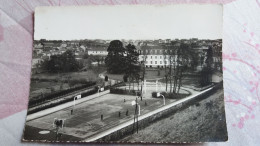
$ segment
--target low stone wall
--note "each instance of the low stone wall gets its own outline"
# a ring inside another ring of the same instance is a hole
[[[138,127],[139,130],[144,128],[157,121],[170,116],[179,111],[187,108],[191,105],[193,105],[197,102],[202,100],[208,97],[214,93],[219,89],[223,88],[223,82],[222,82],[218,84],[210,90],[191,99],[176,105],[148,117],[139,121],[138,122]],[[131,133],[136,132],[137,128],[135,127],[133,131],[133,124],[131,124],[123,128],[105,136],[97,140],[99,142],[117,142],[121,139],[128,135],[133,134]]]

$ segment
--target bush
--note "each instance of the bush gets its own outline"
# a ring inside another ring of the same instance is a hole
[[[198,107],[200,106],[200,105],[199,101],[198,103],[195,104],[197,108]]]
[[[61,104],[71,101],[75,100],[74,99],[74,96],[69,97],[71,98],[65,98],[67,99],[60,100],[57,102],[49,103],[51,104],[41,106],[32,110],[28,110],[28,114],[36,113],[36,112],[50,108],[54,107]],[[85,92],[81,93],[81,96],[82,98],[93,94],[97,92],[96,88],[92,88],[92,89]]]
[[[84,97],[91,95],[95,93],[97,93],[98,90],[95,88],[92,89],[86,92],[81,93],[81,96]]]
[[[129,76],[125,75],[123,77],[124,82],[127,82],[128,81],[128,77]]]
[[[172,99],[179,99],[187,95],[183,94],[179,94],[173,93],[161,92],[161,93],[165,98]],[[152,92],[152,96],[153,98],[157,98],[157,93],[158,92]],[[162,98],[162,96],[158,97],[158,98]]]
[[[48,108],[52,108],[53,107],[67,102],[72,101],[74,100],[74,96],[71,96],[71,97],[64,99],[60,100],[56,102],[51,103],[47,105],[40,106],[32,110],[28,110],[28,114],[36,113],[37,112]],[[95,87],[90,87],[88,91],[81,93],[82,98],[97,93],[98,89],[98,86],[94,86]],[[36,100],[31,101],[31,99],[29,102],[30,105],[30,101],[32,105],[32,103],[36,104],[40,104],[41,99],[44,99],[41,101],[46,101],[48,97],[46,95],[45,99],[43,96],[43,98]],[[117,86],[124,85],[124,83],[119,83],[112,86],[109,86],[104,87],[106,91],[107,90],[110,89],[112,87],[114,87],[113,88]],[[95,85],[97,83],[93,84]],[[54,99],[57,97],[53,98]]]
[[[90,87],[96,85],[96,82],[88,82],[87,84],[73,88],[68,89],[66,90],[60,91],[46,95],[43,98],[42,95],[40,95],[34,98],[29,100],[29,107],[31,107],[42,103],[48,100],[51,100],[56,98],[60,96],[63,96],[69,93],[79,90]]]
[[[136,90],[130,90],[130,93],[129,90],[124,89],[112,88],[110,89],[110,93],[116,94],[131,95],[136,95]],[[141,91],[137,91],[137,96],[141,96]]]
[[[105,77],[105,81],[108,81],[108,76],[106,75]]]
[[[157,96],[157,92],[152,92],[152,97],[156,98]]]

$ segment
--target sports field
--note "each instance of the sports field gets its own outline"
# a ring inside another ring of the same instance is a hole
[[[132,118],[134,113],[135,107],[131,105],[131,102],[137,98],[136,96],[126,95],[111,94],[107,94],[79,104],[74,107],[73,113],[71,116],[71,111],[73,108],[73,106],[53,113],[33,120],[27,122],[26,125],[30,127],[34,127],[24,133],[28,133],[33,129],[36,134],[35,130],[40,132],[42,130],[49,130],[53,132],[55,131],[53,124],[54,118],[65,119],[65,123],[64,128],[59,131],[65,135],[70,135],[80,139],[84,139],[90,136],[111,128]],[[138,97],[138,103],[141,108],[141,114],[143,114],[156,109],[163,106],[163,98],[151,98],[151,92],[155,91],[154,87],[149,87],[149,89],[146,93],[142,101]],[[174,99],[166,99],[166,105],[177,100]],[[35,138],[39,138],[40,136],[35,135]],[[101,115],[103,115],[103,120],[101,120]],[[126,115],[127,109],[128,111],[128,115]],[[120,111],[120,116],[118,115]],[[185,90],[182,91],[185,92]]]

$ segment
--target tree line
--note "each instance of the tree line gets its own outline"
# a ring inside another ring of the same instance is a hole
[[[165,71],[166,92],[167,90],[171,93],[179,93],[180,89],[183,80],[184,72],[193,70],[200,65],[202,70],[199,73],[199,84],[202,86],[208,85],[211,81],[213,71],[212,67],[213,63],[213,51],[211,46],[206,50],[208,51],[199,52],[193,48],[192,44],[181,42],[171,42],[171,44],[167,46],[163,46],[164,51],[164,61],[167,61],[169,63],[164,67]],[[144,80],[145,72],[145,64],[147,56],[149,51],[145,51],[150,47],[143,47],[143,55],[144,60],[141,62],[138,61],[138,56],[140,55],[137,50],[135,46],[131,44],[124,46],[122,42],[118,40],[110,41],[110,44],[107,50],[108,54],[105,61],[107,67],[107,71],[112,74],[126,74],[124,80],[132,80],[130,81],[136,80],[139,84],[139,79]]]
[[[115,74],[124,74],[130,76],[128,77],[132,77],[139,76],[140,66],[138,59],[139,54],[135,46],[131,44],[126,45],[125,48],[122,42],[118,40],[113,40],[115,41],[111,41],[110,44],[107,49],[108,53],[107,57],[105,58],[105,62],[107,69],[108,73]]]
[[[68,50],[62,54],[58,55],[52,55],[49,60],[45,60],[42,64],[42,67],[45,71],[46,70],[51,73],[65,72],[69,72],[78,71],[81,67],[82,69],[82,65],[75,59],[75,56],[73,52],[74,51]]]

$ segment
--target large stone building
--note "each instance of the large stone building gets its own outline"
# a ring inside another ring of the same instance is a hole
[[[96,48],[90,47],[92,48],[88,49],[88,55],[102,56],[106,56],[108,54],[107,49],[106,47],[100,47]]]
[[[144,45],[140,47],[139,54],[139,61],[141,62],[143,61],[145,65],[145,67],[154,67],[163,68],[167,67],[171,64],[176,63],[176,52],[173,51],[175,50],[170,49],[170,47],[166,45],[150,45],[144,44]],[[178,45],[177,43],[176,45]]]

